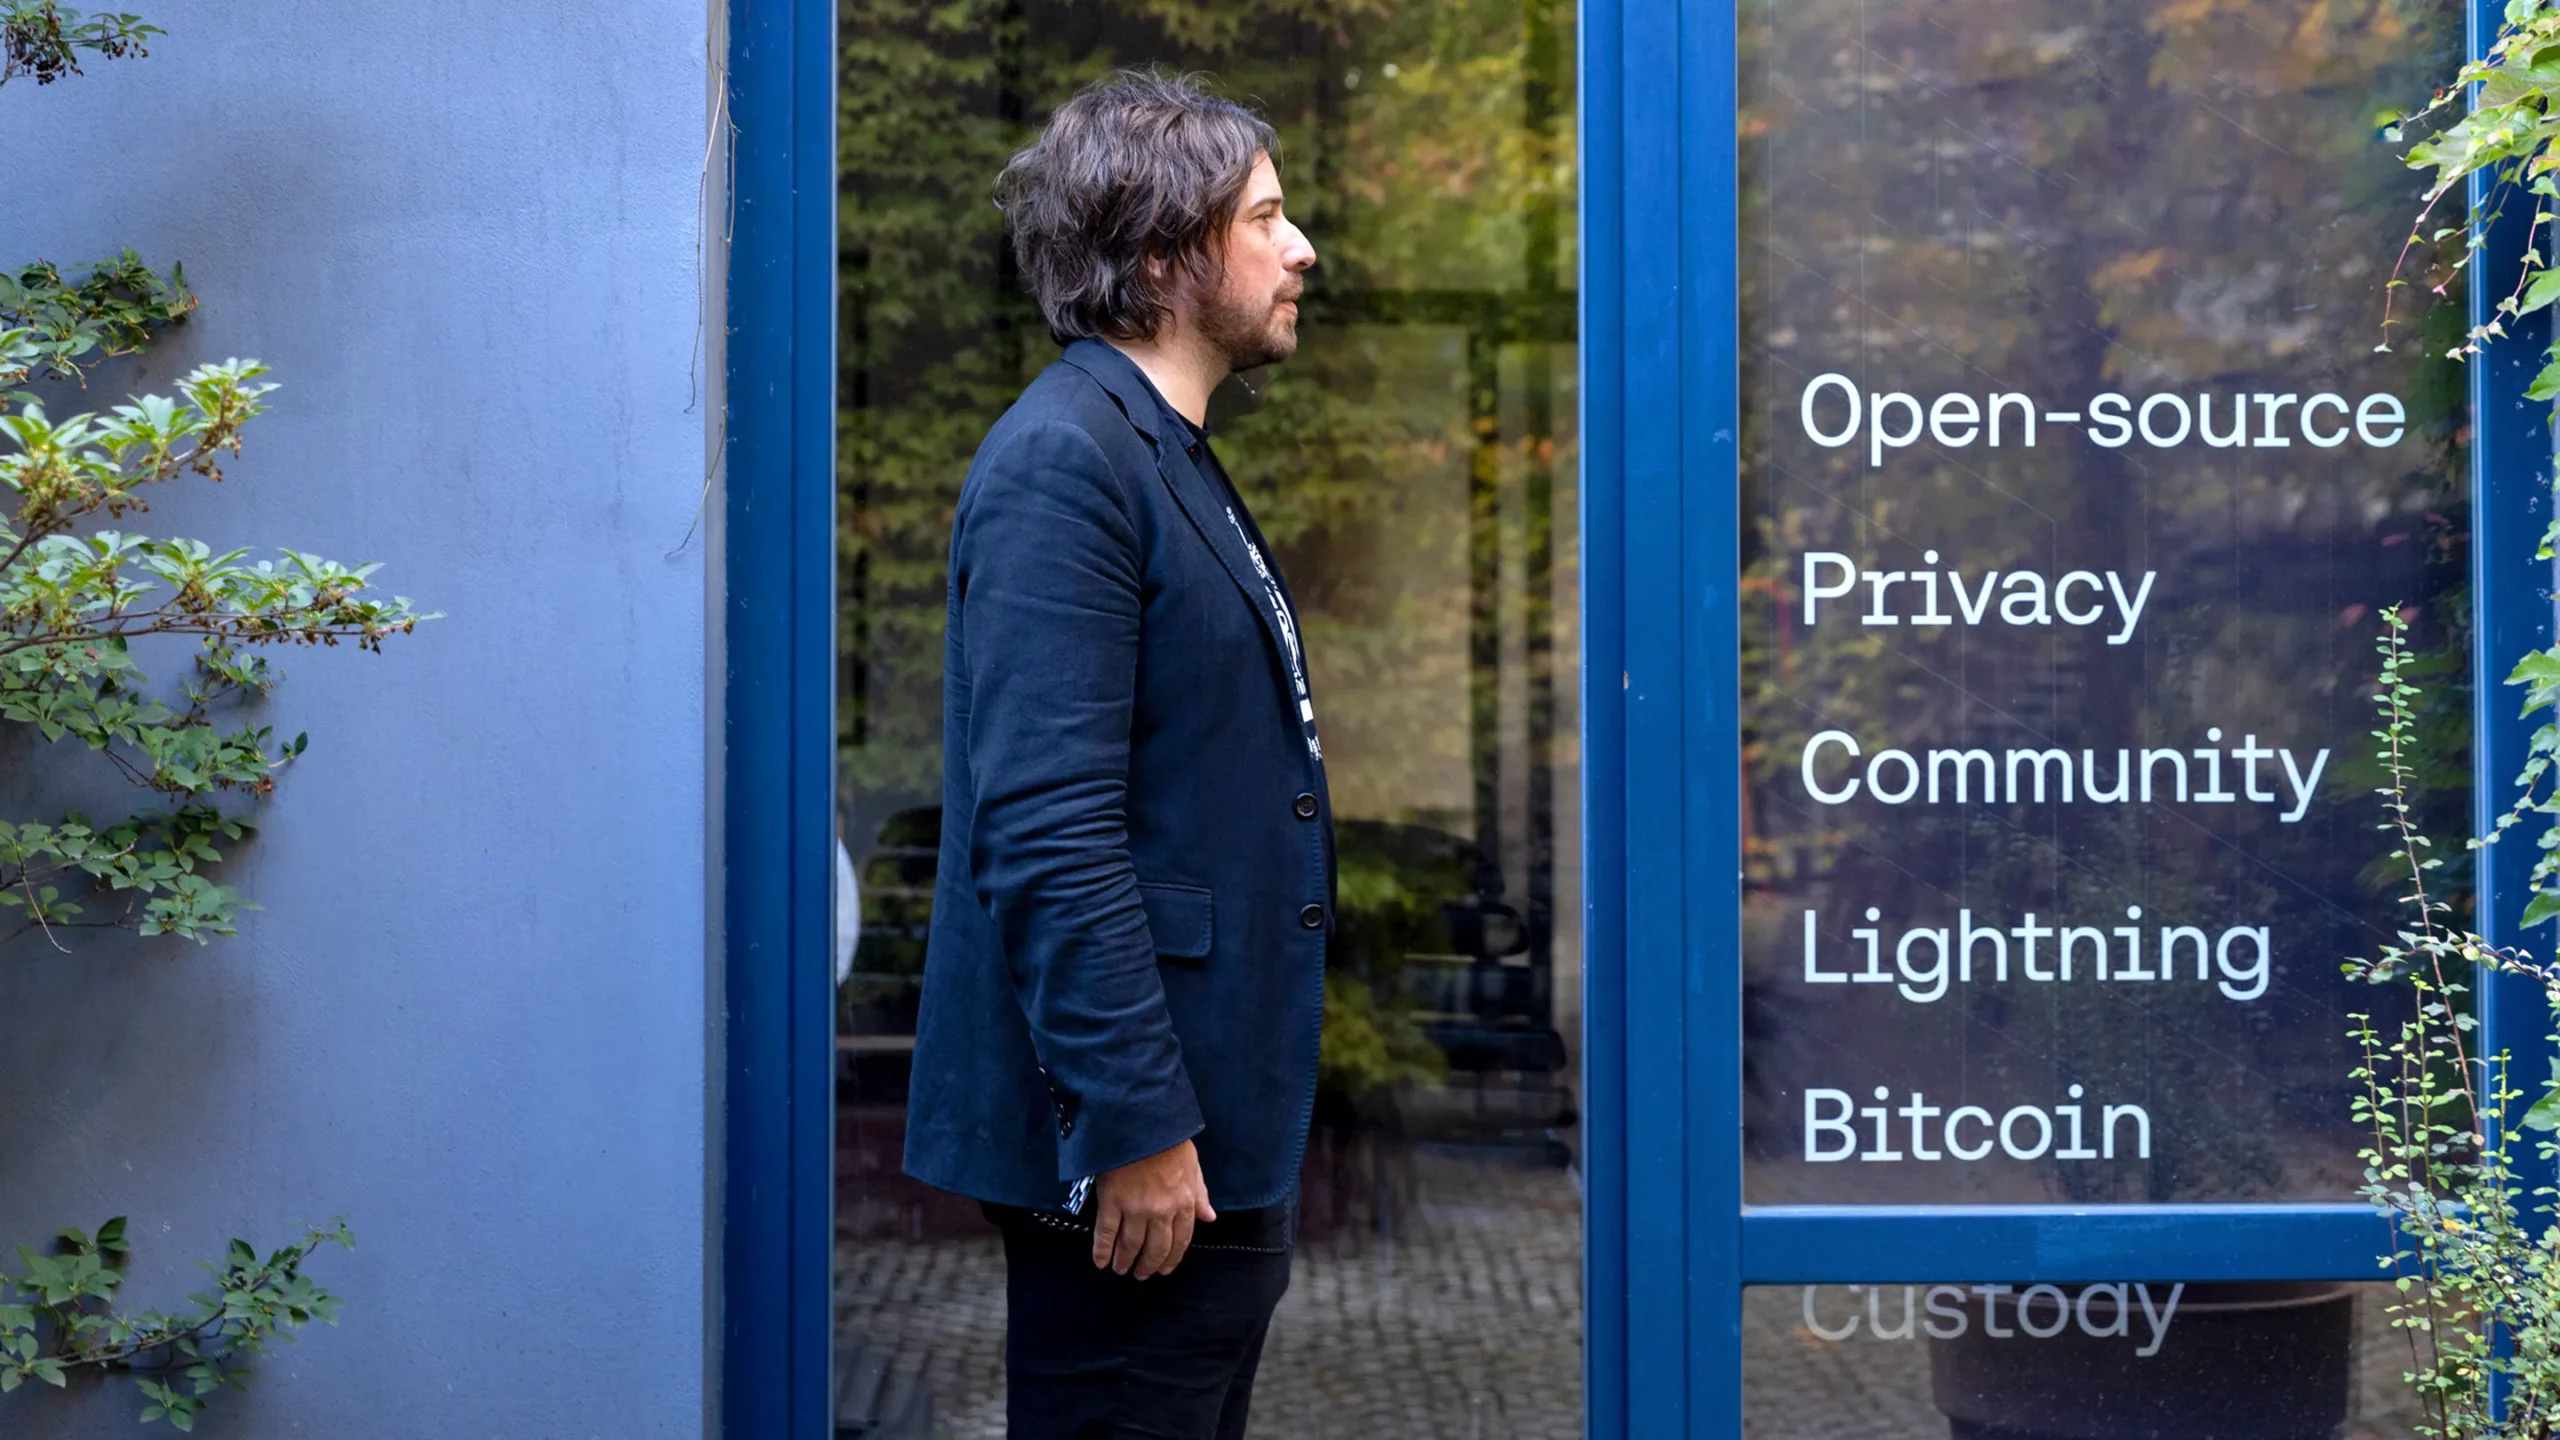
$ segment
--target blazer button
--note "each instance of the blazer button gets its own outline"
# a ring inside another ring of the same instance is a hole
[[[1318,801],[1312,793],[1301,793],[1295,799],[1293,808],[1296,815],[1303,819],[1313,819],[1318,813]]]
[[[1320,929],[1325,921],[1324,907],[1318,904],[1309,904],[1302,909],[1300,916],[1302,927],[1311,930]]]

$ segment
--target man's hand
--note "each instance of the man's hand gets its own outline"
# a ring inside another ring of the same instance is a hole
[[[1093,1253],[1093,1264],[1141,1280],[1174,1271],[1191,1243],[1196,1222],[1215,1220],[1193,1142],[1186,1140],[1151,1157],[1102,1173],[1096,1187],[1098,1202]]]

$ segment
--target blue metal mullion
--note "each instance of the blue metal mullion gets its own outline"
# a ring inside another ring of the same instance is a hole
[[[793,1246],[791,1310],[792,1437],[833,1437],[834,1102],[836,1003],[833,966],[836,725],[835,447],[838,224],[835,61],[837,37],[835,0],[793,0],[791,308],[791,634],[790,857],[792,881],[790,1065],[793,1100],[791,1215]]]
[[[2031,1280],[2064,1283],[2150,1277],[2191,1280],[2373,1280],[2379,1258],[2397,1243],[2393,1229],[2369,1205],[2359,1203],[2210,1205],[1757,1207],[1743,1214],[1742,1283],[1893,1283]]]
[[[832,1087],[831,880],[833,728],[834,22],[830,0],[739,0],[730,7],[730,112],[737,130],[728,284],[724,792],[725,1045],[721,1396],[723,1432],[730,1436],[814,1440],[831,1435]]]
[[[1689,1284],[1689,1434],[1701,1437],[1739,1435],[1742,1421],[1741,925],[1738,382],[1737,18],[1734,0],[1682,0],[1680,26],[1681,480],[1683,700],[1686,817],[1685,1050]]]
[[[1688,1360],[1689,1226],[1729,1218],[1697,1212],[1723,1197],[1687,1195],[1685,1156],[1695,1140],[1686,1124],[1686,884],[1683,744],[1689,691],[1683,676],[1687,597],[1683,589],[1682,438],[1685,427],[1683,376],[1680,0],[1620,0],[1619,66],[1621,335],[1625,606],[1625,813],[1628,1198],[1628,1417],[1631,1436],[1666,1437],[1690,1433]]]
[[[730,109],[737,129],[730,266],[728,378],[724,893],[727,955],[722,1400],[724,1434],[788,1433],[786,1387],[775,1385],[788,1333],[790,1122],[787,971],[789,888],[786,828],[773,822],[772,809],[788,792],[787,635],[760,621],[783,604],[763,557],[787,549],[788,529],[771,500],[791,424],[785,348],[751,343],[786,327],[790,296],[786,228],[768,218],[787,209],[789,148],[773,138],[787,133],[787,89],[774,84],[765,57],[788,46],[781,8],[741,2],[731,10]]]
[[[2549,518],[2552,408],[2523,394],[2542,364],[2551,329],[2549,311],[2506,321],[2509,336],[2493,343],[2468,366],[2473,498],[2471,548],[2474,582],[2474,827],[2485,836],[2514,798],[2513,782],[2525,761],[2534,724],[2519,716],[2520,692],[2502,683],[2519,658],[2552,642],[2551,571],[2531,551]],[[2475,327],[2497,318],[2496,303],[2515,289],[2537,199],[2516,187],[2493,216],[2493,186],[2475,175],[2469,189],[2470,218],[2480,241],[2469,272],[2469,319]],[[2551,1014],[2538,986],[2518,977],[2484,977],[2479,1002],[2484,1054],[2511,1054],[2519,1089],[2537,1086],[2549,1072]],[[2537,936],[2516,924],[2530,895],[2529,873],[2536,855],[2531,829],[2522,826],[2482,853],[2477,874],[2477,929],[2498,945],[2534,945],[2548,956],[2549,927]],[[2471,0],[2468,54],[2480,56],[2497,35],[2503,0]],[[2519,1165],[2529,1174],[2544,1170],[2526,1144]],[[2554,1183],[2542,1172],[2530,1184]]]
[[[1586,1434],[1594,1440],[1624,1440],[1631,1435],[1627,1359],[1630,1332],[1628,1230],[1626,842],[1624,525],[1622,203],[1618,0],[1587,0],[1579,9],[1581,232],[1578,248],[1582,475],[1580,484],[1583,765],[1583,1155]]]
[[[2507,335],[2470,361],[2467,376],[2471,417],[2473,618],[2474,834],[2487,836],[2513,799],[2513,783],[2527,756],[2533,726],[2519,715],[2519,693],[2502,683],[2521,655],[2552,643],[2551,572],[2528,548],[2548,520],[2551,409],[2523,395],[2542,362],[2550,333],[2549,311],[2506,320]],[[2493,178],[2474,175],[2466,194],[2475,247],[2468,276],[2468,321],[2475,327],[2498,319],[2497,305],[2517,284],[2538,198],[2515,186],[2499,197]],[[2552,1016],[2539,987],[2525,978],[2481,973],[2476,977],[2482,1055],[2511,1057],[2511,1078],[2530,1096],[2550,1071]],[[2540,945],[2547,959],[2549,927],[2538,937],[2517,924],[2530,897],[2535,827],[2522,826],[2478,855],[2475,929],[2495,945]],[[2467,11],[2467,55],[2481,58],[2499,33],[2504,7],[2500,0],[2472,0]],[[2519,1143],[2515,1167],[2529,1189],[2554,1183],[2529,1141]],[[2504,1377],[2494,1377],[2495,1392],[2503,1406]]]

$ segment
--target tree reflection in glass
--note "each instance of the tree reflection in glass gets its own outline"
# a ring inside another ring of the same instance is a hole
[[[905,1068],[939,833],[941,628],[951,507],[971,453],[993,418],[1056,352],[1012,273],[988,182],[1054,103],[1114,64],[1205,70],[1280,128],[1290,213],[1317,243],[1296,360],[1222,390],[1211,409],[1215,444],[1276,550],[1301,606],[1340,828],[1341,927],[1328,979],[1322,1095],[1305,1171],[1303,1253],[1256,1390],[1257,1434],[1579,1435],[1579,1204],[1573,1170],[1579,1029],[1573,687],[1575,413],[1572,8],[1555,0],[1422,4],[1353,0],[860,2],[844,10],[840,110],[840,795],[844,837],[862,876],[864,934],[840,998],[840,1340],[851,1405],[884,1435],[925,1418],[958,1434],[999,1433],[1001,1267],[971,1208],[897,1177]]]
[[[2413,605],[2442,688],[2426,805],[2440,835],[2467,828],[2465,433],[2458,368],[2438,358],[2459,335],[2458,290],[2391,354],[2374,354],[2386,278],[2417,189],[2371,118],[2420,99],[2463,42],[2459,8],[2410,0],[1975,0],[1903,7],[1814,0],[1746,6],[1742,67],[1748,1196],[1758,1202],[2346,1199],[2357,1183],[2344,1016],[2373,1002],[2341,981],[2338,963],[2395,922],[2374,832],[2368,750],[2375,606]],[[1864,970],[1870,933],[1892,984],[1806,977]],[[1952,950],[1942,993],[1904,983]],[[2262,930],[2267,973],[2248,978]]]

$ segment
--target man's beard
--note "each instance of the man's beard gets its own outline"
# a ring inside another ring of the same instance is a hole
[[[1228,302],[1222,295],[1203,308],[1196,322],[1203,339],[1226,357],[1229,371],[1240,371],[1289,359],[1298,347],[1294,325],[1284,323],[1277,312],[1280,300],[1295,300],[1302,287],[1295,288],[1260,305]]]

